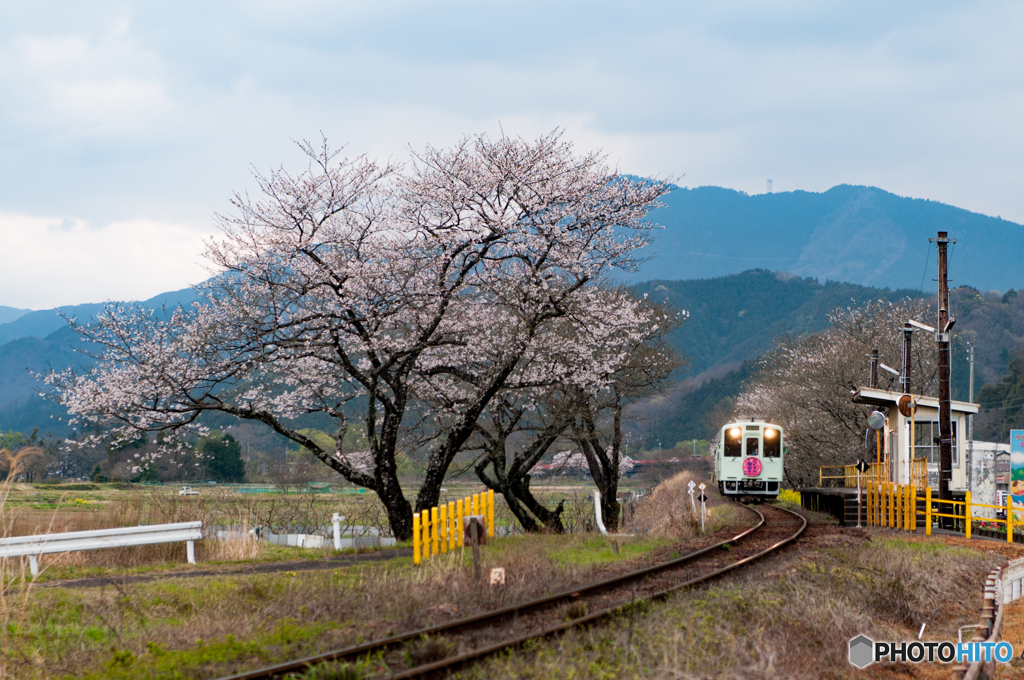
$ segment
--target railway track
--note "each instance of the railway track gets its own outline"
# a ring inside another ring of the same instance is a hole
[[[573,627],[584,626],[619,613],[636,604],[660,599],[680,590],[708,581],[774,552],[799,537],[807,526],[806,519],[794,512],[773,506],[748,507],[760,517],[757,524],[728,539],[681,557],[578,588],[510,607],[351,647],[230,676],[220,680],[260,680],[299,674],[318,664],[374,658],[380,671],[369,675],[396,679],[440,677],[490,655],[520,647],[528,641],[558,635]]]

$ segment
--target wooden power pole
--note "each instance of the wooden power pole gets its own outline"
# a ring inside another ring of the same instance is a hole
[[[938,354],[940,454],[939,471],[939,500],[952,500],[950,486],[952,475],[952,442],[950,379],[950,331],[952,324],[949,313],[947,266],[947,245],[956,241],[948,238],[946,232],[938,232],[936,242],[938,250],[938,321],[936,336]]]

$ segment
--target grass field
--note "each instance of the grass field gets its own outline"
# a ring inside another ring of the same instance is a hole
[[[613,549],[611,539],[590,533],[526,535],[497,539],[483,551],[483,567],[504,566],[508,581],[502,590],[474,585],[469,551],[444,554],[416,568],[408,558],[313,571],[221,575],[128,583],[123,577],[140,574],[180,575],[195,568],[185,565],[182,545],[82,553],[45,561],[42,577],[34,584],[20,566],[6,562],[0,612],[0,675],[20,678],[211,678],[458,618],[574,586],[614,572],[684,553],[703,540],[685,492],[686,475],[667,481],[632,511]],[[982,577],[1001,556],[977,548],[910,541],[895,533],[842,530],[818,517],[799,547],[770,562],[767,575],[754,570],[656,605],[640,607],[618,620],[518,654],[489,661],[463,677],[684,678],[858,677],[845,662],[845,643],[856,634],[907,639],[926,621],[929,639],[956,639],[956,626],[974,622]],[[105,488],[68,491],[63,497],[31,486],[12,489],[3,514],[9,528],[91,528],[98,523],[199,518],[229,523],[273,513],[292,522],[334,511],[367,512],[353,497],[232,498],[210,494],[180,499],[168,489],[142,491]],[[198,546],[199,568],[229,567],[283,559],[323,559],[327,552],[203,540]],[[750,521],[744,510],[714,503],[708,531]],[[102,587],[74,588],[46,587],[47,578],[105,575]],[[548,501],[585,491],[571,485],[550,485]],[[592,506],[579,501],[579,522]]]

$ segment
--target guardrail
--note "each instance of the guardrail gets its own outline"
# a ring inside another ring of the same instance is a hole
[[[971,642],[983,642],[994,645],[1002,640],[1002,630],[1004,618],[1004,606],[1022,597],[1021,582],[1024,577],[1024,559],[1017,559],[994,569],[988,575],[983,591],[982,615],[979,625],[969,627],[974,628],[975,633]],[[961,664],[953,669],[951,677],[955,680],[988,680],[996,676],[996,663],[992,657],[976,659],[969,664]]]
[[[463,546],[463,518],[482,514],[486,520],[487,537],[494,537],[494,490],[485,492],[427,509],[413,515],[413,552],[414,564],[418,565],[422,560]]]
[[[155,525],[13,537],[0,539],[0,559],[29,556],[31,573],[34,578],[39,573],[38,560],[40,555],[88,550],[177,542],[183,541],[187,543],[187,559],[189,564],[195,564],[194,541],[202,539],[202,521],[194,521],[169,524]]]

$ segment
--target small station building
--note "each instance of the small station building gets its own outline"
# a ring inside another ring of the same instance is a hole
[[[911,417],[900,412],[899,403],[903,393],[862,386],[853,394],[853,402],[871,406],[887,416],[882,438],[883,461],[889,461],[882,478],[897,484],[915,484],[922,489],[928,485],[937,493],[938,489],[939,455],[939,402],[937,398],[920,395],[912,395],[917,407]],[[978,414],[979,406],[970,402],[951,401],[952,449],[952,474],[950,489],[962,493],[967,490],[970,478],[967,465],[969,449],[966,437],[968,415]],[[872,451],[865,451],[865,460],[870,463],[876,462]],[[911,420],[913,420],[913,435],[911,435]]]

